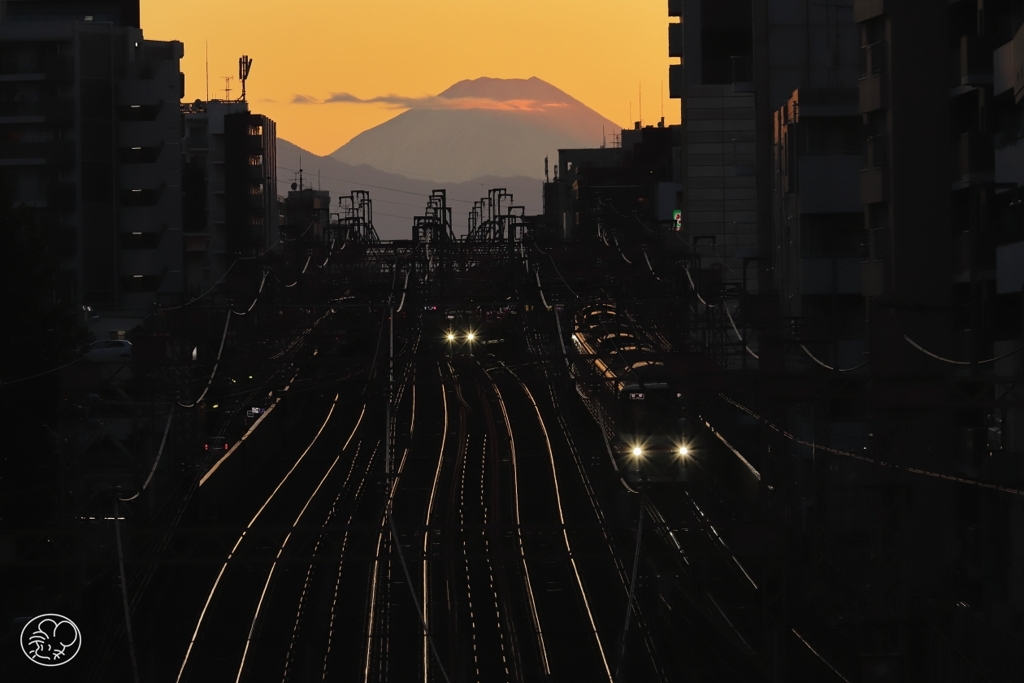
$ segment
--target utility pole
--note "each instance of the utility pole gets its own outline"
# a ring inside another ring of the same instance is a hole
[[[388,480],[393,472],[392,455],[391,451],[393,430],[392,427],[392,418],[391,414],[392,410],[394,379],[394,307],[393,300],[389,307],[389,376],[387,397],[386,416],[385,461],[385,469]]]

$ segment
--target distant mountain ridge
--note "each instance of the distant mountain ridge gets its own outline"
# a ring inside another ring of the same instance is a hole
[[[465,182],[481,176],[542,178],[544,156],[557,160],[557,149],[564,148],[597,147],[621,127],[554,86],[536,77],[526,79],[481,78],[461,81],[445,90],[423,107],[409,109],[386,122],[361,133],[330,155],[334,160],[353,166],[365,164],[381,171],[438,182]]]
[[[303,168],[304,185],[329,191],[331,198],[331,212],[337,211],[339,196],[348,196],[352,190],[368,190],[373,203],[375,228],[382,240],[411,239],[412,216],[423,214],[427,198],[433,189],[445,189],[453,212],[454,232],[458,235],[465,234],[468,214],[473,202],[487,195],[487,190],[497,187],[504,188],[514,195],[515,204],[525,206],[528,215],[542,212],[542,178],[483,176],[463,183],[441,182],[410,178],[397,174],[384,172],[366,165],[355,166],[341,162],[329,156],[319,156],[301,148],[282,138],[277,138],[278,194],[285,195],[298,175],[298,169]]]

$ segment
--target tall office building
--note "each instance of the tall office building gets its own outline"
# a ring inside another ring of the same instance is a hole
[[[183,50],[182,43],[145,40],[138,26],[138,2],[33,2],[10,0],[3,5],[0,41],[0,171],[16,202],[35,207],[49,231],[51,247],[61,260],[57,295],[109,315],[131,317],[151,306],[158,299],[181,291],[180,117],[177,110],[184,84],[179,65]]]

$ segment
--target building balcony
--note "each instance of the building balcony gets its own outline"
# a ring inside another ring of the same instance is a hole
[[[861,78],[858,83],[859,95],[859,113],[867,113],[888,107],[888,86],[886,74],[880,73]]]
[[[669,34],[668,39],[669,57],[676,58],[683,58],[683,37],[684,35],[682,23],[670,23],[668,26]]]
[[[158,275],[164,270],[168,255],[158,247],[146,249],[121,249],[120,254],[120,273],[125,276],[133,276],[137,275],[150,276]]]
[[[14,83],[33,82],[46,81],[46,75],[42,72],[16,72],[14,73],[0,73],[0,83]]]
[[[861,274],[862,278],[861,291],[864,297],[882,296],[885,292],[885,273],[886,269],[884,260],[879,259],[861,262]]]
[[[962,36],[960,42],[959,50],[953,53],[952,59],[954,80],[951,87],[966,86],[976,87],[993,84],[993,68],[994,64],[992,47],[987,39],[981,36]]]
[[[876,17],[886,14],[888,10],[888,4],[887,0],[854,0],[853,6],[855,22],[863,22]]]
[[[58,139],[45,142],[33,143],[11,143],[0,147],[0,158],[10,165],[17,165],[18,160],[30,160],[36,164],[40,161],[53,168],[66,169],[73,167],[75,163],[75,141]]]
[[[71,125],[75,119],[75,102],[68,98],[54,98],[46,100],[24,101],[10,101],[0,102],[0,123],[4,123],[3,119],[15,119],[19,122],[27,118],[33,120],[37,119],[54,126],[64,126]]]
[[[165,229],[166,216],[152,207],[144,206],[129,206],[121,208],[119,226],[124,231],[150,233],[159,232]]]
[[[886,166],[886,158],[887,142],[885,134],[881,135],[876,135],[866,138],[862,160],[862,170],[880,168]]]
[[[166,142],[170,142],[170,131],[165,127],[152,122],[122,122],[117,125],[117,145],[123,148],[144,147],[158,147]]]
[[[117,104],[123,106],[142,105],[159,110],[162,105],[163,88],[157,82],[150,80],[124,80],[119,83],[117,95]]]
[[[156,188],[145,188],[123,189],[120,192],[121,205],[125,207],[153,207],[159,202],[164,186]]]
[[[677,99],[682,98],[685,91],[685,67],[681,64],[669,65],[669,77],[668,81],[669,87],[669,97]]]
[[[134,163],[126,164],[120,169],[118,183],[120,191],[132,191],[138,189],[149,189],[158,188],[164,183],[169,183],[173,179],[176,186],[178,174],[171,172],[169,166],[164,163]]]
[[[166,268],[159,272],[151,274],[142,274],[134,273],[121,276],[121,288],[123,293],[137,293],[144,292],[149,293],[158,291],[166,273]]]
[[[208,151],[209,145],[209,141],[207,137],[203,136],[191,136],[184,139],[184,150],[190,153]]]
[[[887,44],[883,42],[878,42],[871,44],[860,47],[860,77],[865,78],[876,74],[885,73],[887,70]]]
[[[884,201],[888,198],[888,174],[886,168],[874,168],[860,171],[860,182],[861,204],[872,204]]]
[[[260,135],[248,135],[246,145],[247,152],[250,154],[262,154],[264,151],[263,137]]]
[[[118,154],[122,164],[152,164],[158,160],[164,145],[160,145],[155,147],[145,147],[141,146],[125,147],[118,148]]]

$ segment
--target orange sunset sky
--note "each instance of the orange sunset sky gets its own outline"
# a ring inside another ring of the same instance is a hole
[[[142,0],[142,28],[147,39],[182,41],[186,47],[182,67],[186,80],[185,102],[206,97],[206,45],[209,51],[209,97],[224,98],[225,76],[231,75],[232,98],[239,96],[238,57],[244,53],[254,60],[247,88],[251,109],[276,120],[278,136],[320,155],[329,154],[357,134],[404,111],[387,105],[354,103],[292,104],[296,94],[320,101],[339,91],[364,99],[393,94],[411,98],[437,94],[459,80],[482,77],[525,78],[536,76],[556,86],[622,126],[639,117],[639,91],[642,87],[644,123],[656,123],[663,110],[667,123],[679,123],[679,102],[667,98],[667,7],[663,0],[299,0]]]

